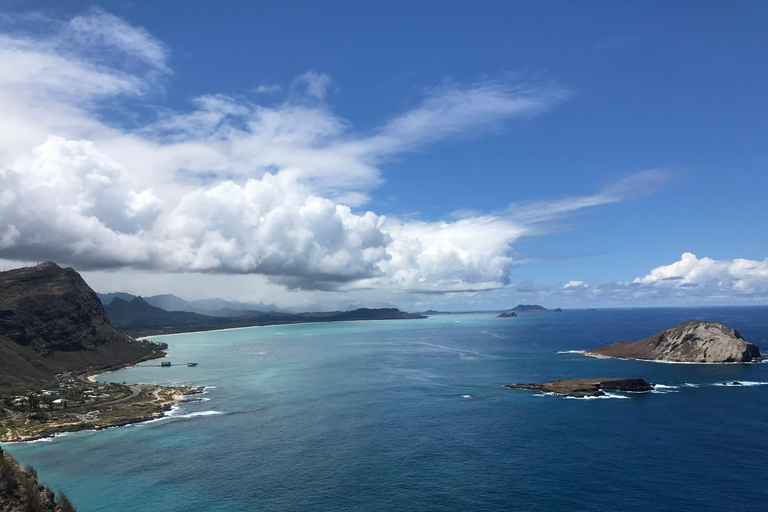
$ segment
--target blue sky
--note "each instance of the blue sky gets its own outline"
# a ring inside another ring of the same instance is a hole
[[[377,2],[119,2],[8,2],[0,14],[0,60],[7,78],[0,81],[0,169],[7,198],[0,202],[0,256],[9,265],[50,259],[79,268],[98,291],[167,292],[191,298],[214,296],[299,308],[360,304],[394,304],[409,308],[500,308],[531,301],[574,307],[768,302],[768,200],[768,63],[768,6],[763,2]]]

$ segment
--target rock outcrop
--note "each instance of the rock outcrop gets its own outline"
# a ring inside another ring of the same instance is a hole
[[[76,512],[69,500],[62,493],[56,498],[53,491],[46,485],[38,481],[36,471],[30,467],[24,468],[11,456],[0,449],[0,512]]]
[[[159,352],[159,347],[150,343],[137,341],[113,330],[99,299],[77,272],[70,268],[62,268],[50,261],[34,267],[22,268],[0,273],[0,385],[14,385],[29,384],[35,381],[53,381],[56,374],[68,371],[79,371],[89,367],[104,367],[132,362]]]
[[[609,390],[635,392],[643,392],[655,389],[643,379],[638,378],[630,379],[613,379],[591,379],[559,380],[548,382],[525,384],[520,383],[504,385],[510,389],[521,389],[538,391],[551,393],[578,398],[591,397],[596,397],[605,395],[604,390]]]
[[[677,362],[708,363],[749,362],[761,357],[758,347],[746,341],[739,332],[720,323],[694,320],[689,320],[646,338],[633,342],[619,342],[600,348],[584,351],[589,355],[618,358]]]
[[[498,315],[499,319],[500,318],[517,317],[518,316],[516,312],[509,310],[511,311],[505,311]]]

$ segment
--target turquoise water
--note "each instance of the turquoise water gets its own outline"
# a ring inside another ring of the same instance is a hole
[[[199,362],[198,368],[141,366],[101,376],[102,381],[208,385],[204,401],[180,404],[168,419],[100,432],[68,434],[50,441],[3,445],[23,464],[35,465],[42,479],[67,493],[80,511],[313,511],[662,510],[768,510],[768,365],[678,365],[590,358],[570,351],[638,339],[690,318],[724,321],[768,353],[768,308],[565,311],[503,319],[487,314],[437,316],[424,320],[359,322],[264,327],[163,337],[173,363]],[[577,400],[503,388],[503,383],[591,377],[639,377],[666,386],[657,392]],[[750,386],[721,386],[735,379]]]

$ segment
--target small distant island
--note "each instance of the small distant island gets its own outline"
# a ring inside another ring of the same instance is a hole
[[[517,313],[523,313],[546,312],[560,312],[563,310],[561,308],[549,309],[543,307],[539,305],[530,305],[520,304],[515,307],[511,309],[505,311],[498,315],[500,317],[510,317],[517,316]]]
[[[648,337],[634,342],[617,342],[607,346],[584,351],[587,355],[616,358],[689,363],[741,363],[752,362],[762,357],[757,346],[746,341],[738,331],[720,323],[695,320],[689,320]]]
[[[631,392],[639,392],[652,391],[654,388],[642,378],[625,379],[609,378],[607,379],[589,379],[559,380],[548,382],[525,384],[520,383],[516,384],[508,384],[504,387],[511,389],[518,389],[531,390],[578,398],[593,397],[598,397],[606,394],[603,390],[607,390]]]

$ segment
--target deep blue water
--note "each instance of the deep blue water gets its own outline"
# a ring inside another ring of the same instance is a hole
[[[501,320],[490,314],[442,315],[423,320],[363,322],[265,327],[165,337],[171,362],[198,361],[199,367],[137,367],[102,376],[103,381],[173,383],[211,386],[202,402],[182,404],[169,419],[101,432],[69,434],[46,442],[4,445],[21,463],[35,465],[42,480],[67,493],[80,512],[163,511],[486,511],[491,510],[768,511],[768,364],[732,365],[682,365],[601,359],[560,352],[601,346],[619,340],[636,340],[690,318],[722,321],[768,352],[768,307],[740,308],[605,310],[531,314]],[[503,388],[504,383],[591,377],[638,377],[670,387],[656,392],[587,400],[571,399]],[[721,386],[734,380],[757,385]]]

